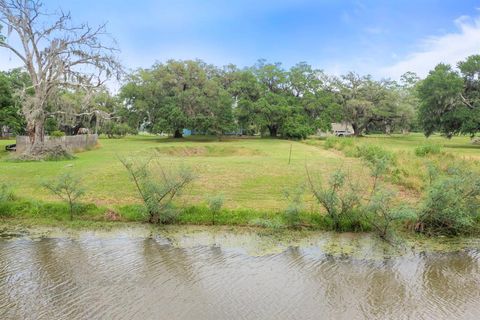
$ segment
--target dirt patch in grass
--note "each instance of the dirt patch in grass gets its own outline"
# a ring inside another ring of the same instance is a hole
[[[213,145],[211,146],[173,146],[156,148],[157,152],[161,154],[178,157],[217,157],[240,156],[258,156],[264,154],[259,150],[245,147],[221,146]]]

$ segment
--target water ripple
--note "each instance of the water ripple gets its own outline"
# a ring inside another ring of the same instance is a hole
[[[364,260],[334,257],[295,247],[280,253],[256,257],[225,249],[217,245],[194,246],[187,248],[176,248],[159,239],[129,238],[99,239],[91,237],[84,239],[0,240],[0,319],[258,319],[314,319],[325,318],[348,319],[449,319],[454,318],[475,319],[480,317],[480,254],[478,250],[444,254],[424,254],[379,260]]]

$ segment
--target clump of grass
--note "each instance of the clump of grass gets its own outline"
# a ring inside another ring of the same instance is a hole
[[[7,185],[6,183],[2,183],[1,185],[0,183],[0,203],[14,200],[15,197],[12,188]]]
[[[424,157],[429,155],[433,155],[440,154],[442,150],[442,147],[438,144],[428,143],[430,144],[426,144],[416,147],[414,153],[415,151],[415,155],[419,157]]]
[[[337,138],[335,137],[329,137],[325,140],[324,144],[324,148],[328,150],[329,149],[331,149],[335,147],[337,143]]]
[[[46,202],[37,200],[16,198],[15,200],[6,202],[0,202],[0,217],[16,218],[21,219],[43,219],[59,221],[71,221],[69,213],[70,209],[68,203],[56,202]],[[101,220],[106,209],[92,204],[75,203],[73,206],[74,211],[77,217],[86,220]]]
[[[324,145],[325,149],[329,149],[333,148],[341,151],[352,147],[356,144],[354,138],[342,137],[329,137],[325,139]]]
[[[128,221],[142,221],[144,220],[146,215],[145,208],[145,207],[139,204],[131,204],[133,205],[129,205],[121,206],[118,210],[118,211],[122,218]]]

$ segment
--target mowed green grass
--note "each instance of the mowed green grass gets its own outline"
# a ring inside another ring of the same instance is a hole
[[[8,183],[19,196],[43,200],[57,200],[41,187],[41,183],[55,177],[64,172],[71,172],[81,177],[86,190],[85,202],[90,202],[100,205],[124,205],[138,202],[138,198],[132,183],[118,158],[123,157],[146,158],[155,157],[165,168],[183,165],[191,167],[197,177],[193,184],[184,191],[179,201],[181,205],[202,204],[209,197],[220,193],[225,196],[225,206],[232,209],[241,208],[264,210],[272,210],[284,208],[285,204],[284,193],[285,189],[292,189],[305,182],[305,166],[324,175],[340,167],[351,167],[361,171],[362,164],[356,159],[345,158],[337,153],[301,143],[277,139],[243,139],[219,141],[213,139],[196,137],[177,141],[172,139],[141,136],[134,136],[121,139],[101,139],[98,148],[76,154],[76,159],[67,161],[47,162],[16,162],[8,161],[8,155],[2,152],[0,162],[0,181]],[[0,141],[2,150],[10,141]],[[292,147],[291,163],[287,164]]]
[[[101,139],[97,149],[76,154],[75,160],[52,162],[13,162],[8,160],[9,156],[4,150],[4,146],[12,141],[0,141],[0,181],[11,185],[17,195],[21,197],[43,200],[58,200],[41,187],[42,182],[53,178],[64,172],[71,172],[82,178],[86,191],[83,201],[105,206],[114,206],[139,203],[135,190],[125,170],[119,161],[118,157],[155,158],[165,167],[190,166],[198,177],[177,201],[183,206],[203,204],[208,197],[221,193],[225,196],[225,207],[233,209],[278,210],[284,209],[287,203],[284,196],[285,190],[292,190],[306,181],[305,167],[324,178],[330,173],[340,168],[350,171],[355,179],[362,180],[370,179],[365,165],[360,159],[346,157],[340,152],[323,148],[323,141],[311,141],[314,143],[295,142],[277,139],[236,139],[221,141],[206,137],[197,137],[178,140],[158,137],[134,136],[120,139]],[[374,143],[396,151],[412,153],[416,147],[425,143],[425,138],[418,133],[405,136],[372,136],[361,138],[362,142]],[[448,140],[441,137],[434,137],[427,140],[446,146],[444,150],[468,157],[480,158],[480,147],[471,145],[468,138],[458,137]],[[307,209],[315,205],[307,193],[306,198]],[[291,148],[291,164],[288,163]]]

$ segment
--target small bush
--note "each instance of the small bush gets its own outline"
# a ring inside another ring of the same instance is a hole
[[[148,222],[165,224],[170,223],[175,219],[178,213],[172,203],[175,197],[178,196],[185,187],[194,180],[194,176],[189,168],[182,167],[178,170],[168,170],[160,166],[158,162],[148,161],[144,162],[135,160],[120,159],[130,176],[144,204],[148,218]]]
[[[222,208],[224,203],[224,196],[222,195],[215,195],[217,196],[210,197],[208,200],[208,205],[211,212],[212,218],[212,225],[215,225],[216,221],[216,217]]]
[[[395,163],[396,158],[394,153],[386,150],[379,146],[371,144],[361,144],[356,147],[356,156],[365,160],[371,163],[375,163],[381,161],[391,164]]]
[[[425,144],[415,148],[415,155],[420,157],[424,157],[428,155],[440,154],[442,149],[440,145],[436,144]]]
[[[42,183],[43,187],[47,189],[67,203],[69,207],[70,219],[73,220],[73,215],[77,205],[76,200],[84,194],[84,190],[81,185],[80,179],[72,176],[69,172],[64,174],[60,175],[57,179]]]
[[[286,190],[284,194],[285,198],[290,202],[284,213],[284,219],[289,227],[295,228],[300,226],[301,222],[300,215],[303,209],[303,204],[302,197],[304,193],[304,189],[303,186],[295,189],[291,191]]]
[[[324,185],[320,183],[319,185],[315,183],[307,169],[307,176],[309,185],[317,202],[326,210],[328,216],[332,221],[333,229],[337,231],[345,231],[342,226],[344,221],[351,221],[355,220],[361,210],[361,196],[359,186],[347,181],[347,174],[344,172],[339,170],[334,172],[329,179],[328,184]]]
[[[387,239],[391,237],[392,233],[392,226],[394,222],[398,220],[415,219],[416,215],[414,211],[407,207],[403,206],[395,207],[393,204],[394,193],[385,189],[376,189],[365,208],[366,217],[373,228],[382,239]]]

